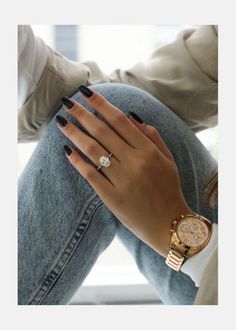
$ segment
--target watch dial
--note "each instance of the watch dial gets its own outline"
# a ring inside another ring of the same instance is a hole
[[[202,221],[201,220],[194,217],[187,217],[179,221],[177,226],[177,230],[176,231],[179,238],[185,245],[192,247],[196,247],[200,246],[205,243],[208,238],[209,231],[207,225]]]

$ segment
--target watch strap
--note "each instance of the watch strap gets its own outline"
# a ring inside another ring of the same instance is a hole
[[[178,252],[172,249],[171,248],[168,254],[165,262],[168,266],[176,271],[179,271],[182,265],[186,258],[183,256]]]

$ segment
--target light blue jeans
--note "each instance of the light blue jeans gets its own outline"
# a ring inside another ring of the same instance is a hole
[[[109,245],[116,234],[133,257],[140,271],[154,288],[164,304],[192,304],[198,290],[189,276],[181,272],[176,272],[170,269],[165,263],[165,259],[153,250],[122,225],[107,207],[102,202],[88,183],[69,163],[64,153],[63,144],[71,144],[57,127],[53,119],[37,145],[19,180],[18,189],[18,304],[23,305],[39,304],[46,305],[63,305],[69,303],[73,295],[81,285],[95,263],[98,257]],[[155,98],[142,90],[123,84],[99,84],[91,87],[104,95],[113,104],[126,114],[130,111],[134,111],[146,122],[157,128],[173,155],[180,173],[183,192],[189,205],[194,211],[203,215],[217,223],[217,209],[209,209],[203,199],[202,190],[207,180],[217,166],[216,162],[205,148],[181,119]],[[78,93],[73,97],[85,106],[89,111],[94,112],[81,97]],[[75,122],[64,110],[60,109],[59,113]],[[80,125],[76,123],[81,129],[87,133]],[[155,238],[158,240],[158,231]],[[87,161],[92,163],[85,155]]]

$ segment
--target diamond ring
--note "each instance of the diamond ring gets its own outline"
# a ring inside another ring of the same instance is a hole
[[[107,167],[109,167],[111,164],[110,158],[112,155],[112,153],[110,153],[107,157],[105,156],[101,156],[99,160],[100,164],[97,168],[97,170],[101,170],[100,169],[102,166]]]

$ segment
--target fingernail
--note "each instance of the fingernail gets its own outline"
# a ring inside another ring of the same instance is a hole
[[[57,115],[56,118],[56,122],[58,123],[63,127],[65,127],[67,124],[67,120],[63,117],[59,115]]]
[[[82,94],[89,98],[90,97],[94,94],[93,93],[87,86],[83,85],[82,84],[79,88],[80,92],[82,92]]]
[[[143,124],[143,122],[141,118],[134,112],[133,111],[129,111],[129,115],[131,116],[137,121],[142,124]]]
[[[74,105],[74,103],[67,97],[65,96],[61,98],[62,103],[68,107],[70,110]]]
[[[66,155],[69,155],[67,156],[71,155],[72,151],[67,145],[64,145],[64,148]]]

